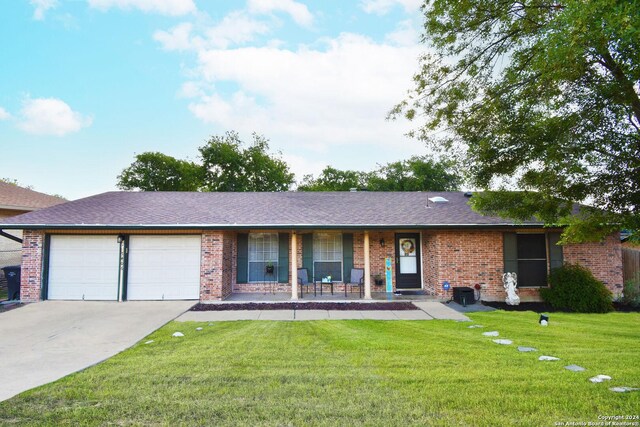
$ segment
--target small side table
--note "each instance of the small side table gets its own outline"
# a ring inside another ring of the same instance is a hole
[[[324,278],[316,282],[320,284],[320,286],[321,296],[323,293],[323,285],[330,285],[331,289],[331,295],[335,294],[334,293],[334,288],[333,286],[334,284],[332,280],[324,279]]]

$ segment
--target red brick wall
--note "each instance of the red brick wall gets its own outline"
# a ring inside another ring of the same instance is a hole
[[[233,254],[232,245],[233,237],[231,233],[219,231],[204,231],[202,234],[201,249],[200,300],[205,301],[226,299],[232,292],[231,274],[233,273]]]
[[[503,270],[503,264],[502,233],[493,231],[479,231],[441,230],[443,231],[427,232],[423,233],[423,264],[425,280],[425,288],[430,294],[440,298],[449,299],[452,295],[452,290],[444,291],[442,286],[444,281],[448,281],[452,287],[464,286],[473,287],[477,284],[484,284],[485,289],[481,292],[484,300],[498,295],[502,291],[501,277]]]
[[[587,243],[563,246],[563,251],[564,263],[579,264],[591,270],[595,277],[604,283],[614,296],[618,296],[622,293],[623,281],[622,248],[619,233],[614,233],[601,242],[593,243]]]
[[[442,282],[446,280],[453,286],[473,286],[477,283],[483,284],[482,300],[503,300],[505,295],[502,283],[503,261],[502,232],[495,230],[473,231],[450,230],[422,231],[422,264],[424,281],[423,287],[428,294],[440,298],[451,298],[452,292],[443,292]],[[200,299],[204,301],[225,299],[233,292],[291,292],[291,284],[236,284],[237,254],[236,232],[202,231]],[[588,268],[616,294],[620,294],[622,287],[622,256],[618,233],[610,236],[603,242],[567,246],[563,248],[565,262],[581,264]],[[21,296],[22,301],[36,301],[40,299],[41,290],[44,231],[25,230],[22,259]],[[384,258],[389,257],[395,260],[395,231],[371,231],[370,236],[371,274],[384,274]],[[364,267],[364,232],[355,232],[354,237],[354,267],[360,268]],[[539,299],[538,289],[523,288],[519,292],[523,301]],[[296,251],[298,266],[302,266],[302,237],[299,233]],[[372,291],[384,292],[385,286],[375,286],[372,279]],[[333,287],[336,292],[343,292],[343,286],[338,284]],[[382,238],[385,242],[385,247],[379,246]],[[395,270],[393,274],[395,290]]]
[[[385,271],[385,258],[392,258],[392,286],[395,291],[395,233],[392,231],[369,231],[370,246],[370,258],[371,286],[372,292],[386,292]],[[377,274],[381,275],[383,280],[383,285],[376,287],[373,277]],[[361,264],[355,263],[355,244],[354,246],[354,267],[364,268],[364,255],[361,251]],[[364,233],[359,233],[362,240],[362,245],[358,248],[363,252]],[[383,248],[380,244],[381,239],[384,239],[385,244]]]
[[[428,294],[447,299],[451,298],[453,291],[445,292],[442,288],[443,281],[449,281],[452,287],[459,286],[473,287],[477,284],[482,284],[481,298],[486,301],[504,301],[505,293],[502,282],[503,266],[503,232],[495,230],[477,231],[447,230],[447,231],[423,232],[423,263],[425,283],[424,287]],[[622,266],[621,247],[618,233],[607,237],[602,243],[588,243],[563,246],[563,255],[565,263],[581,264],[586,267],[616,295],[620,293],[622,288]],[[539,288],[519,288],[519,294],[522,301],[540,301]]]
[[[44,238],[44,232],[40,230],[24,230],[23,237],[22,253],[21,272],[21,282],[20,299],[24,302],[34,302],[40,300],[41,296],[42,269]]]
[[[439,237],[434,233],[422,232],[422,257],[423,279],[424,281],[423,288],[428,295],[436,296],[438,292],[438,288],[442,291],[442,284],[439,280],[437,264],[438,262],[438,245]]]

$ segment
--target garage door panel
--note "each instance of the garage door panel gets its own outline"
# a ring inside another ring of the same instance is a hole
[[[178,235],[170,236],[158,235],[154,236],[131,236],[129,242],[129,263],[127,293],[127,299],[134,300],[189,299],[198,299],[200,283],[200,247],[201,239],[200,235],[182,236]]]
[[[71,236],[55,235],[50,238],[48,289],[48,299],[89,300],[118,300],[119,245],[116,236]]]

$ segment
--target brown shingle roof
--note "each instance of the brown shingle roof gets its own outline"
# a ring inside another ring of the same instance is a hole
[[[185,192],[108,192],[4,220],[0,227],[13,228],[49,228],[56,226],[75,228],[125,227],[136,228],[141,227],[176,228],[189,226],[219,228],[272,226],[285,228],[290,226],[305,227],[372,227],[503,226],[513,226],[513,222],[498,217],[484,216],[472,211],[468,203],[469,199],[461,192],[285,192],[263,193],[207,193]],[[447,199],[448,203],[433,203],[427,199],[438,195]],[[538,222],[528,222],[527,225],[542,225]]]
[[[0,181],[0,208],[4,209],[25,210],[34,210],[44,208],[63,203],[67,200],[35,191],[12,184]]]

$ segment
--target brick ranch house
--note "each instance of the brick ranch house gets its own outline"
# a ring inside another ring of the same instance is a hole
[[[449,299],[452,293],[442,288],[446,280],[452,287],[482,285],[482,300],[504,300],[502,274],[506,271],[517,271],[521,298],[525,300],[539,300],[539,288],[545,286],[548,269],[567,263],[583,264],[615,294],[620,294],[622,285],[621,247],[618,232],[602,242],[562,246],[557,245],[560,230],[546,228],[534,221],[517,224],[498,217],[482,216],[472,211],[468,203],[471,194],[459,192],[359,192],[199,193],[175,192],[108,192],[3,220],[0,229],[24,229],[21,300],[26,301],[49,299],[92,300],[134,300],[189,299],[204,301],[222,300],[235,293],[276,291],[299,298],[298,268],[305,268],[316,281],[331,275],[336,295],[340,295],[353,267],[365,269],[364,298],[371,298],[372,292],[385,292],[388,284],[393,290],[420,290],[436,298]],[[386,279],[378,286],[373,278],[378,275]]]

